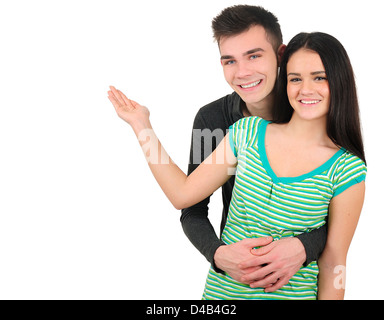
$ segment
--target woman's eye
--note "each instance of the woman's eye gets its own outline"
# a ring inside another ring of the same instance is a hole
[[[316,77],[315,80],[318,81],[325,81],[328,79],[325,77]]]
[[[299,78],[293,78],[289,79],[289,82],[293,82],[293,83],[301,81],[301,79]]]

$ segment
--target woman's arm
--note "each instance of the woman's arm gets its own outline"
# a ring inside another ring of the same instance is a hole
[[[232,174],[236,165],[237,161],[230,147],[228,134],[223,140],[213,153],[188,177],[171,159],[162,146],[151,126],[148,109],[129,99],[120,91],[111,86],[108,98],[112,102],[119,117],[129,123],[134,131],[137,137],[145,155],[152,173],[163,191],[176,209],[181,209],[192,205],[206,198],[227,181]]]
[[[328,230],[327,242],[324,250],[319,260],[319,270],[320,268],[318,287],[318,300],[340,300],[344,298],[345,288],[345,278],[347,253],[360,216],[364,200],[365,190],[365,181],[352,186],[337,196],[332,199],[329,207]]]

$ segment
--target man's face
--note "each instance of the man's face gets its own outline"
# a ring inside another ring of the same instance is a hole
[[[267,39],[267,35],[264,28],[260,26],[253,26],[247,31],[235,36],[227,37],[221,39],[219,44],[222,64],[225,78],[228,83],[239,95],[248,106],[256,105],[261,102],[272,93],[276,81],[278,64],[276,54],[271,44]]]

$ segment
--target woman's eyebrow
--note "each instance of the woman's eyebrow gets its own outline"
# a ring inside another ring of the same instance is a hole
[[[309,74],[313,75],[326,74],[326,72],[324,71],[314,71],[316,72],[312,72]],[[301,76],[301,73],[290,73],[286,76]]]
[[[315,71],[317,72],[312,72],[311,75],[326,74],[326,72],[324,71]]]

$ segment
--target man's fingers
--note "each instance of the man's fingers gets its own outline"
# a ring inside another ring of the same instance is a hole
[[[264,278],[260,280],[255,281],[250,283],[250,287],[253,288],[268,288],[275,284],[279,279],[277,273],[271,273],[271,274]]]
[[[272,250],[274,246],[273,243],[272,244],[263,246],[259,248],[255,248],[251,250],[251,253],[256,256],[260,256],[264,255],[268,253]]]
[[[273,292],[279,289],[289,282],[289,279],[285,278],[280,278],[282,279],[278,279],[278,281],[274,284],[273,285],[266,288],[265,287],[265,292]]]
[[[266,248],[263,250],[264,254],[270,251],[271,249],[268,245],[273,241],[273,237],[264,237],[260,238],[253,238],[242,240],[244,244],[249,247],[250,252],[254,253],[253,252],[256,247]],[[252,258],[245,261],[243,261],[237,266],[241,269],[244,269],[252,267],[258,267],[271,261],[266,260],[260,255],[258,254],[259,257]],[[258,250],[260,249],[255,249]]]
[[[245,241],[246,243],[250,248],[250,249],[258,247],[262,247],[267,245],[271,243],[273,240],[273,238],[269,236],[269,237],[251,238],[249,238],[241,241]]]
[[[265,266],[261,268],[256,271],[246,274],[245,275],[241,277],[241,281],[244,282],[254,282],[263,279],[270,274],[275,271],[272,265],[265,265]]]
[[[252,267],[258,267],[258,266],[262,267],[262,266],[271,262],[269,257],[265,256],[258,256],[247,260],[240,263],[239,264],[238,266],[240,269],[244,269]]]

